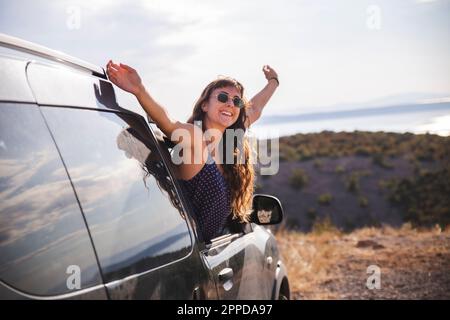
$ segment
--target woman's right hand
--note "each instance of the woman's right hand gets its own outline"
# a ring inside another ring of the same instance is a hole
[[[110,60],[107,65],[106,71],[110,81],[120,88],[137,96],[143,89],[142,81],[135,69],[132,68],[127,65],[120,63],[119,65],[114,63]]]

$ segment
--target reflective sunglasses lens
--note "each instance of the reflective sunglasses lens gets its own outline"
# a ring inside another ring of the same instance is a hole
[[[221,103],[226,103],[228,100],[228,95],[224,93],[219,93],[217,97],[218,101],[223,102]]]
[[[241,108],[243,107],[243,103],[241,99],[237,97],[236,97],[234,98],[233,99],[233,103],[235,107]]]

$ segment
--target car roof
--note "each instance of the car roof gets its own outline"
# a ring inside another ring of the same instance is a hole
[[[0,33],[0,47],[4,47],[16,50],[37,56],[60,63],[70,66],[74,68],[89,72],[93,75],[106,79],[107,79],[106,74],[104,69],[80,59],[74,57],[59,51],[54,50],[38,44],[31,42],[15,37]]]
[[[61,106],[70,104],[73,107],[87,107],[78,103],[74,103],[68,98],[76,96],[76,86],[69,91],[71,94],[65,96],[61,94],[54,96],[59,101],[44,99],[37,99],[42,97],[41,92],[48,93],[51,85],[56,85],[58,80],[64,81],[57,77],[65,75],[64,69],[68,68],[79,74],[89,75],[91,79],[83,79],[88,85],[92,85],[96,84],[100,87],[108,83],[105,92],[110,92],[112,96],[116,94],[113,90],[105,71],[103,68],[66,54],[25,40],[1,33],[0,34],[0,66],[3,68],[0,72],[0,75],[7,73],[10,81],[2,81],[0,88],[0,100],[4,101],[8,101],[57,105]],[[105,101],[110,103],[114,102],[117,111],[130,111],[146,118],[147,116],[144,110],[130,100],[124,100],[119,107],[116,96],[113,101]],[[40,73],[38,69],[48,68],[44,72],[51,72],[52,76],[48,77],[46,81],[33,83],[33,77]],[[104,102],[100,101],[100,105],[91,102],[90,105],[96,105],[100,109],[105,109]],[[87,94],[79,94],[77,97],[80,101],[86,98]],[[74,80],[81,79],[74,74],[70,75],[66,74],[69,77],[75,76]],[[34,86],[34,96],[30,91],[29,86]],[[25,76],[26,69],[30,73]],[[51,94],[45,97],[53,97]],[[106,109],[111,110],[111,108],[106,107]],[[62,66],[66,68],[58,68]]]

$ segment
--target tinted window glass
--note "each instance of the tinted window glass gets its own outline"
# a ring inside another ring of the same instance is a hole
[[[116,280],[132,274],[139,273],[183,257],[189,253],[191,245],[190,235],[171,179],[159,155],[143,118],[138,116],[100,111],[63,108],[41,107],[68,169],[87,220],[105,277],[106,281]]]
[[[0,277],[5,283],[22,291],[37,295],[55,295],[70,292],[78,288],[77,279],[70,276],[80,276],[80,290],[101,283],[96,260],[85,224],[67,175],[53,142],[37,106],[29,105],[17,105],[0,103]]]

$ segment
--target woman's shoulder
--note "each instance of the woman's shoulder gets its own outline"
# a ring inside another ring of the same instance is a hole
[[[184,161],[180,163],[177,167],[178,174],[177,178],[181,180],[185,180],[187,181],[191,180],[201,172],[205,166],[214,163],[214,162],[211,156],[208,151],[207,156],[203,154],[197,158],[193,157],[190,159],[184,159],[187,160],[192,160],[190,161]]]
[[[206,163],[194,164],[182,164],[178,166],[178,173],[177,177],[179,180],[186,181],[190,181],[200,173],[207,163],[205,162]]]

